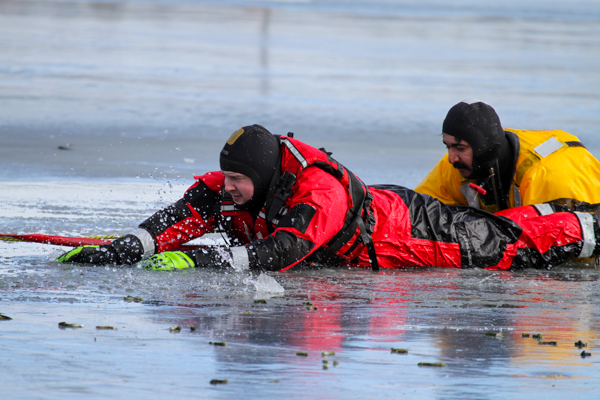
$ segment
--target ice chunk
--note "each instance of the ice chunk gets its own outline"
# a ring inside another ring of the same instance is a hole
[[[272,277],[264,273],[262,273],[254,280],[249,281],[256,287],[257,292],[266,293],[275,293],[279,294],[284,293],[285,289]]]

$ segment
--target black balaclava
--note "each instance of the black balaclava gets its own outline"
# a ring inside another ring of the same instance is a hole
[[[280,145],[278,139],[262,126],[256,125],[246,126],[233,133],[224,146],[220,154],[220,167],[222,171],[228,171],[240,173],[250,178],[254,186],[254,196],[241,207],[259,211],[265,201],[272,178],[280,163]]]
[[[506,150],[508,144],[498,116],[492,106],[477,100],[472,101],[463,101],[457,104],[450,109],[443,123],[443,133],[453,136],[458,140],[464,140],[473,148],[473,169],[469,179],[483,180],[488,177],[490,168],[494,167],[502,150]]]

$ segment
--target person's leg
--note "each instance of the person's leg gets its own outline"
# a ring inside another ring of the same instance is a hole
[[[510,212],[495,215],[507,216],[511,215],[513,220],[517,220],[523,231],[517,242],[507,245],[504,256],[500,262],[488,269],[549,268],[579,257],[583,258],[595,256],[598,230],[593,227],[598,223],[592,214],[580,213],[559,212],[536,217],[529,217],[533,207],[512,208]],[[519,215],[520,210],[524,215]]]

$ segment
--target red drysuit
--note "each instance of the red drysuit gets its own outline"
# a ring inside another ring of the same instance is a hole
[[[235,205],[223,190],[224,176],[219,172],[211,172],[199,177],[178,202],[158,212],[139,226],[151,235],[144,234],[144,256],[173,249],[196,237],[223,227],[232,242],[232,246],[247,255],[248,267],[271,270],[285,270],[303,261],[342,265],[371,266],[366,244],[370,232],[379,266],[386,268],[432,266],[461,268],[478,267],[491,269],[546,268],[562,263],[572,258],[596,255],[597,222],[592,214],[561,212],[542,216],[534,206],[515,208],[496,215],[464,206],[447,206],[435,199],[400,186],[382,185],[367,187],[323,151],[291,138],[281,137],[281,174],[293,180],[279,179],[267,198],[280,196],[280,202],[270,202],[256,215]],[[368,200],[357,209],[357,202],[363,200],[355,193],[361,193]],[[359,212],[359,220],[353,217],[352,210]]]

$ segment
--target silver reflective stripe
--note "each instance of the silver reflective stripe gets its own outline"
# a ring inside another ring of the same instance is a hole
[[[278,225],[280,221],[280,218],[287,214],[289,210],[288,209],[286,205],[282,206],[278,212],[277,216],[273,218],[270,222],[275,225]],[[258,217],[264,219],[266,222],[266,216],[263,210],[262,209],[259,213]]]
[[[282,138],[281,142],[282,141],[294,156],[301,164],[305,169],[308,165],[307,161],[302,155],[299,151],[290,141],[283,138]]]
[[[480,206],[478,198],[477,192],[470,188],[468,184],[466,184],[462,186],[461,185],[460,189],[468,203],[468,205],[474,208],[479,209],[480,209]]]
[[[130,234],[137,237],[141,241],[143,248],[144,252],[142,258],[145,259],[155,254],[155,241],[153,236],[149,232],[141,228],[139,228]]]
[[[245,246],[235,246],[230,248],[232,255],[232,266],[235,270],[239,271],[248,270],[249,268],[249,259],[247,250]]]
[[[245,233],[249,242],[253,241],[252,240],[252,237],[248,227],[246,223],[247,222],[243,222]]]
[[[235,205],[231,204],[221,204],[221,211],[227,212],[230,211],[236,211]]]
[[[583,246],[578,258],[587,258],[591,257],[596,246],[596,240],[594,232],[594,220],[593,215],[586,213],[575,212],[574,214],[578,217],[580,224],[582,232],[583,242]]]
[[[513,191],[514,197],[515,207],[519,207],[523,205],[522,204],[520,193],[516,185],[513,185]]]
[[[558,141],[554,136],[532,149],[543,158],[549,155],[566,145]]]
[[[536,204],[532,206],[538,211],[538,212],[541,216],[546,215],[553,214],[554,212],[553,208],[548,204]]]

